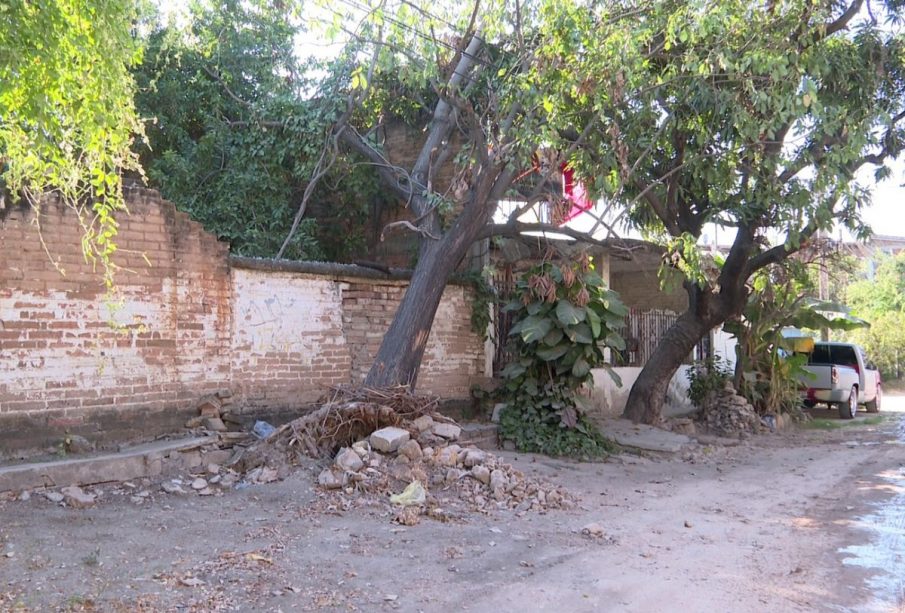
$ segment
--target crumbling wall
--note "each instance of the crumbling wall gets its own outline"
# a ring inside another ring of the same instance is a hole
[[[354,277],[347,266],[341,274],[252,269],[229,257],[228,248],[152,190],[130,189],[127,196],[130,214],[122,217],[115,262],[120,266],[115,295],[107,295],[98,270],[81,255],[81,231],[71,210],[50,199],[42,209],[39,234],[33,209],[18,206],[0,211],[0,421],[0,456],[54,444],[67,434],[80,434],[101,445],[177,431],[194,411],[199,398],[219,390],[232,390],[235,408],[292,410],[306,406],[335,384],[360,382],[405,288],[406,281]],[[451,286],[444,295],[419,382],[422,391],[467,399],[472,379],[483,374],[483,343],[471,330],[468,289]]]
[[[230,376],[228,366],[219,358],[228,351],[230,315],[227,248],[151,190],[130,190],[128,198],[132,215],[121,221],[116,261],[122,268],[117,278],[117,293],[108,296],[99,272],[82,254],[80,229],[72,211],[50,198],[42,209],[39,232],[32,209],[20,206],[4,212],[0,228],[3,253],[0,274],[0,449],[42,446],[69,432],[104,440],[128,437],[133,432],[174,430],[200,395],[223,386]]]

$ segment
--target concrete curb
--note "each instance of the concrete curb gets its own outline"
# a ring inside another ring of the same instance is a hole
[[[127,480],[160,475],[164,470],[164,464],[174,460],[183,465],[197,459],[200,465],[200,454],[191,453],[201,446],[218,441],[217,437],[195,437],[186,439],[158,441],[133,447],[121,452],[82,458],[76,457],[54,461],[20,464],[0,467],[0,492],[27,490],[44,487],[61,487],[73,485],[88,485],[96,483]]]

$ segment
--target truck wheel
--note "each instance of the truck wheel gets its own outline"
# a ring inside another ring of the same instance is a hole
[[[882,395],[881,387],[878,384],[875,398],[871,401],[866,403],[866,409],[868,413],[878,413],[881,407]]]
[[[848,402],[840,403],[839,405],[839,415],[840,419],[852,419],[856,416],[858,404],[858,391],[857,386],[852,386]]]

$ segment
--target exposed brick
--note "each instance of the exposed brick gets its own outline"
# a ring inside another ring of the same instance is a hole
[[[5,246],[0,278],[0,451],[15,451],[67,430],[102,437],[149,437],[180,425],[199,397],[227,387],[234,391],[234,405],[245,410],[296,411],[323,395],[332,385],[361,382],[405,291],[405,282],[332,277],[231,268],[227,247],[150,190],[130,189],[127,194],[131,215],[122,219],[115,261],[123,267],[117,277],[117,300],[107,299],[97,271],[81,257],[81,236],[69,210],[50,198],[43,206],[42,232],[55,262],[67,271],[63,277],[40,246],[30,211],[16,211],[0,219],[0,243]],[[425,354],[420,390],[450,397],[467,398],[471,381],[482,372],[484,359],[482,339],[471,332],[469,292],[461,287],[447,288]]]

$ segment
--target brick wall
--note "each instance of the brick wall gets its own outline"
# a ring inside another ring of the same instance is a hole
[[[680,285],[670,292],[666,292],[660,289],[660,284],[656,269],[642,270],[627,272],[618,272],[614,271],[610,273],[610,287],[619,294],[624,304],[629,307],[644,310],[670,310],[680,314],[688,308],[687,294]]]
[[[418,390],[446,398],[468,398],[473,377],[483,374],[485,356],[483,343],[472,331],[470,322],[471,306],[468,289],[457,286],[448,286],[445,291],[431,330],[418,379]],[[350,280],[343,293],[342,304],[343,319],[351,362],[351,380],[356,383],[363,382],[405,289],[404,283],[375,283]]]
[[[80,233],[71,211],[50,200],[42,210],[41,233],[59,272],[42,246],[32,210],[18,207],[0,212],[0,382],[0,455],[55,443],[66,433],[81,434],[102,444],[178,431],[203,395],[230,388],[239,406],[251,409],[298,409],[321,395],[332,385],[360,380],[405,287],[405,282],[355,278],[346,274],[310,274],[250,269],[230,260],[227,247],[151,190],[135,189],[128,193],[130,216],[123,217],[117,243],[117,295],[106,296],[98,274],[81,256]],[[419,389],[452,397],[467,398],[471,381],[483,372],[483,344],[470,328],[470,306],[465,288],[451,286],[444,297],[428,347]]]

